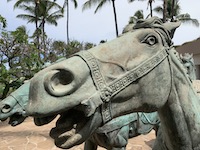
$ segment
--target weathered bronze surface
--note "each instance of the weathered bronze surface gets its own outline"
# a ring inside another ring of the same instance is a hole
[[[182,64],[174,53],[175,52],[171,39],[176,28],[180,25],[178,22],[172,23],[163,23],[157,18],[150,18],[152,19],[138,21],[132,32],[129,32],[114,40],[100,45],[85,52],[79,56],[75,56],[51,66],[41,71],[31,80],[30,89],[30,99],[27,108],[28,113],[36,118],[35,123],[39,125],[49,122],[47,120],[53,116],[60,114],[60,118],[57,122],[56,127],[51,130],[51,137],[53,137],[57,146],[64,148],[68,148],[83,142],[94,133],[96,129],[111,119],[128,113],[142,111],[147,112],[158,111],[162,126],[161,125],[162,136],[164,143],[169,150],[190,150],[199,148],[200,140],[200,124],[199,105],[200,101]],[[91,60],[82,55],[88,55],[92,55]],[[69,115],[70,111],[75,111],[76,115]]]
[[[180,55],[181,59],[182,60],[184,65],[188,72],[188,74],[191,79],[192,80],[196,80],[196,70],[193,57],[193,54],[185,53],[184,55]]]
[[[29,91],[30,82],[28,81],[27,81],[20,87],[15,91],[11,93],[8,97],[1,101],[0,102],[0,120],[3,121],[7,119],[8,118],[10,118],[9,123],[10,124],[13,126],[15,126],[23,122],[27,116],[26,112],[25,111],[25,105],[28,103]]]
[[[55,116],[60,115],[55,127],[51,130],[50,135],[55,141],[56,146],[63,148],[69,148],[84,142],[103,126],[103,125],[120,116],[134,112],[149,112],[158,111],[160,119],[162,125],[160,129],[159,136],[153,149],[158,150],[166,149],[171,150],[195,150],[200,149],[200,113],[200,101],[185,68],[178,57],[171,40],[174,34],[175,29],[180,25],[178,22],[168,23],[164,23],[155,17],[145,20],[139,20],[137,24],[133,27],[133,31],[127,33],[112,41],[100,45],[87,51],[83,51],[70,58],[55,64],[44,69],[35,75],[31,80],[30,86],[29,101],[25,111],[35,118],[35,125],[42,125],[50,122]],[[112,140],[118,140],[123,143],[127,137],[125,126],[122,126],[119,131],[120,135],[115,133],[111,134]],[[116,145],[113,150],[118,148]]]
[[[122,149],[126,147],[129,138],[135,137],[142,134],[146,134],[149,133],[153,128],[157,131],[160,122],[159,119],[157,112],[153,112],[155,113],[133,113],[115,118],[96,130],[94,134],[87,140],[85,142],[84,149],[87,150],[96,150],[98,145],[108,149],[113,149],[117,147],[118,149]],[[24,107],[27,103],[28,102],[29,88],[30,82],[28,81],[14,92],[10,94],[7,98],[0,102],[0,120],[4,120],[8,118],[10,118],[10,119],[9,123],[13,126],[15,126],[23,122],[24,120],[27,116]],[[76,114],[76,111],[71,114],[73,117],[73,113]]]

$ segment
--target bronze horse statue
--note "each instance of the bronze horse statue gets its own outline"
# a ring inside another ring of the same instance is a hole
[[[15,91],[13,92],[7,97],[1,101],[0,102],[0,120],[3,121],[9,118],[9,124],[12,124],[10,125],[15,126],[21,123],[26,119],[27,115],[25,109],[26,104],[28,103],[29,91],[30,82],[28,81],[27,81]]]
[[[103,126],[97,129],[93,135],[87,140],[85,142],[84,149],[87,150],[96,150],[98,145],[108,149],[113,149],[117,147],[121,149],[126,147],[129,138],[135,137],[142,134],[146,134],[149,133],[153,128],[157,131],[160,122],[159,119],[157,112],[152,112],[154,113],[133,113],[126,115],[121,116],[114,119],[110,121]],[[0,120],[6,120],[4,119],[10,118],[9,123],[13,126],[15,126],[23,122],[27,116],[25,109],[25,105],[27,104],[28,100],[30,82],[26,81],[22,86],[15,91],[13,92],[6,98],[0,102]],[[119,140],[114,140],[113,135],[114,137],[116,133],[119,138],[117,139]],[[120,136],[124,136],[124,140],[120,140]]]
[[[119,49],[124,49],[124,46],[118,47],[113,41],[99,47],[89,50],[95,57],[98,63],[97,72],[102,69],[103,78],[107,82],[109,87],[118,80],[118,76],[123,77],[131,72],[133,75],[126,78],[132,83],[122,82],[127,85],[119,90],[123,91],[117,91],[120,86],[116,86],[117,92],[113,93],[112,89],[108,89],[103,86],[103,89],[99,88],[98,83],[95,78],[94,70],[91,69],[88,60],[83,60],[75,56],[63,62],[58,65],[56,64],[52,67],[45,69],[44,74],[40,73],[31,81],[32,83],[31,92],[33,92],[30,96],[31,99],[27,108],[29,115],[35,116],[35,122],[39,125],[50,122],[55,115],[60,114],[60,118],[57,123],[56,128],[52,129],[51,135],[55,140],[57,146],[64,148],[68,148],[83,142],[90,135],[100,126],[107,122],[111,119],[126,113],[138,111],[143,111],[150,112],[156,110],[160,110],[159,113],[162,117],[164,113],[164,108],[172,110],[167,107],[169,102],[172,106],[177,105],[173,103],[173,96],[179,94],[172,94],[175,88],[173,87],[176,80],[171,78],[174,74],[173,70],[177,67],[183,78],[186,78],[182,84],[184,83],[193,90],[190,85],[187,85],[188,80],[182,68],[174,55],[173,49],[170,42],[175,28],[177,27],[176,23],[172,26],[168,26],[168,24],[162,24],[158,19],[138,22],[138,26],[136,26],[134,31],[115,40],[118,44],[121,42],[127,46],[124,51],[117,51]],[[161,119],[162,122],[167,124],[161,129],[166,132],[164,135],[164,141],[169,148],[170,149],[191,149],[192,146],[197,147],[199,142],[184,135],[183,128],[178,130],[176,125],[174,129],[178,134],[170,140],[170,135],[166,129],[169,123],[168,119],[174,121],[171,111],[169,115],[165,113],[166,119]],[[114,49],[118,52],[112,56],[101,57],[101,52],[114,52]],[[124,60],[118,58],[126,55],[119,55],[128,52],[129,50],[131,55],[123,58]],[[160,83],[164,78],[167,87],[163,87]],[[144,90],[149,88],[151,83],[156,88],[152,90]],[[153,63],[146,68],[146,69],[142,67],[146,65],[147,61]],[[168,68],[171,72],[163,71],[163,65]],[[135,51],[140,48],[139,45],[147,49],[143,49],[137,53]],[[176,148],[176,141],[172,140],[180,137],[180,139]],[[93,89],[93,95],[91,96],[88,89]],[[107,75],[105,71],[108,66],[113,69],[108,70]],[[155,49],[164,47],[167,53],[164,53],[162,49]],[[35,82],[37,77],[39,81],[43,81],[41,83]],[[169,91],[169,96],[162,96]],[[81,69],[73,69],[80,65]],[[170,64],[165,58],[171,59]],[[184,111],[187,116],[189,111]],[[131,45],[135,44],[138,46],[132,47]],[[147,59],[146,63],[141,63],[146,59]],[[142,71],[147,69],[150,71],[144,72]],[[74,95],[77,92],[83,94]],[[145,95],[151,96],[146,99]],[[135,64],[131,61],[137,60]],[[109,100],[105,99],[106,94]],[[188,128],[190,134],[192,130]],[[66,75],[70,78],[65,79]],[[81,72],[84,74],[75,74]],[[187,97],[183,99],[184,103]],[[155,100],[161,100],[159,101],[155,103]],[[151,77],[152,81],[147,78]],[[145,32],[141,32],[142,28]],[[140,55],[144,53],[144,57]],[[176,89],[180,90],[180,86]],[[193,96],[195,92],[191,92]],[[140,96],[143,92],[144,96]],[[43,110],[43,112],[41,108],[47,108]],[[135,70],[132,72],[132,67]],[[37,96],[33,93],[38,93]],[[188,95],[190,100],[191,95]],[[158,87],[154,85],[160,85]],[[66,88],[66,91],[62,90]],[[189,121],[189,118],[185,124]],[[177,66],[173,64],[178,64]],[[142,70],[137,70],[142,68]]]
[[[68,59],[46,68],[35,75],[31,80],[30,86],[29,101],[26,110],[28,114],[34,117],[36,125],[41,125],[49,122],[57,115],[61,115],[56,123],[56,127],[51,130],[50,135],[55,141],[56,146],[63,148],[69,148],[82,143],[96,131],[100,127],[111,120],[116,117],[134,112],[141,112],[139,111],[149,112],[158,111],[162,126],[161,127],[162,136],[164,144],[169,150],[195,150],[200,149],[200,111],[199,99],[183,66],[174,53],[175,52],[171,38],[173,37],[175,29],[180,25],[178,22],[170,23],[163,23],[157,18],[151,18],[146,20],[139,20],[133,30],[112,41],[102,44],[87,51],[82,51]],[[70,115],[71,111],[73,115]]]

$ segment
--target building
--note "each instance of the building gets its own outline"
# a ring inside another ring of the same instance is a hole
[[[196,73],[197,79],[200,79],[200,38],[197,39],[189,42],[187,42],[182,45],[176,47],[176,50],[181,54],[183,54],[188,53],[193,54],[194,61],[196,69]]]

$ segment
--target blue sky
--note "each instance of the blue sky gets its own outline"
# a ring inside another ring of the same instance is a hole
[[[98,12],[94,14],[94,8],[82,12],[82,5],[86,0],[78,0],[79,4],[78,9],[74,9],[72,4],[70,7],[70,39],[73,39],[85,42],[92,42],[98,44],[102,40],[110,40],[115,38],[115,28],[114,23],[113,12],[111,3],[109,3]],[[136,1],[132,3],[128,3],[127,0],[116,0],[116,7],[119,30],[119,34],[127,23],[128,23],[129,17],[133,15],[137,10],[141,9],[144,11],[145,17],[149,13],[149,9],[147,10],[147,1],[140,2]],[[28,30],[31,35],[35,28],[34,24],[27,24],[26,21],[16,18],[16,15],[19,14],[24,13],[23,11],[16,9],[14,11],[13,7],[15,0],[11,2],[7,3],[7,0],[0,0],[0,14],[7,19],[8,26],[7,29],[8,31],[14,30],[21,25],[26,25]],[[185,42],[193,40],[200,37],[200,28],[195,27],[190,24],[183,24],[176,30],[175,36],[173,40],[175,45],[179,45]],[[48,37],[57,40],[61,40],[66,41],[66,17],[59,20],[57,27],[53,26],[47,26],[46,30]],[[191,18],[196,18],[200,23],[200,10],[199,8],[200,4],[200,0],[191,0],[193,1],[185,0],[180,0],[180,5],[182,9],[180,13],[189,13],[191,16]],[[153,3],[153,7],[155,7],[162,4],[162,0],[155,0],[157,2]],[[62,4],[64,0],[56,0],[61,4]],[[154,15],[159,15],[157,14],[154,13]]]

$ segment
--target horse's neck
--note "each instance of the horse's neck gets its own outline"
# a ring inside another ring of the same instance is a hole
[[[164,107],[159,110],[159,113],[162,125],[163,137],[166,143],[166,144],[170,150],[192,150],[198,147],[200,143],[200,110],[200,102],[198,97],[192,86],[192,85],[186,74],[179,70],[180,65],[175,64],[173,68],[173,79],[171,92],[168,101]]]

